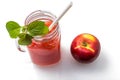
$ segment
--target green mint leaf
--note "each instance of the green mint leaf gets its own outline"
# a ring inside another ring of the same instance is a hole
[[[44,28],[42,30],[42,34],[44,35],[48,33],[49,31],[49,30],[48,26],[44,26]]]
[[[23,39],[24,38],[26,37],[26,33],[20,33],[18,36],[18,37]]]
[[[34,21],[29,24],[25,26],[20,26],[17,22],[11,21],[10,21],[6,23],[6,28],[11,38],[15,38],[19,37],[18,43],[20,44],[18,45],[28,45],[32,43],[32,40],[33,36],[42,35],[42,36],[48,33],[49,31],[48,27],[44,25],[46,24],[42,21]]]
[[[13,21],[10,21],[6,23],[6,28],[11,38],[17,38],[17,37],[20,33],[20,28],[21,28],[19,24]]]
[[[33,37],[28,34],[24,33],[21,33],[19,36],[20,40],[19,38],[18,43],[21,45],[28,45],[32,43],[32,39]]]
[[[49,31],[48,27],[46,27],[44,22],[42,21],[34,21],[28,25],[28,33],[29,31],[30,35],[35,36],[40,35],[44,35],[48,33]]]
[[[23,26],[22,28],[22,32],[25,32],[27,30],[27,26]]]

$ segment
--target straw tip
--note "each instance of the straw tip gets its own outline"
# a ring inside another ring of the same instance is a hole
[[[72,0],[70,3],[71,7],[73,4]]]

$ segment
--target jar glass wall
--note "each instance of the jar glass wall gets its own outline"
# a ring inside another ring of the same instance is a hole
[[[59,24],[57,23],[56,25],[52,27],[52,28],[47,35],[43,36],[38,36],[34,38],[33,37],[32,43],[28,46],[27,47],[31,57],[32,62],[38,65],[48,65],[56,63],[60,60],[60,43],[61,37],[59,28]],[[55,15],[52,14],[52,13],[45,11],[37,10],[39,11],[35,11],[33,12],[29,15],[28,16],[25,21],[25,25],[27,25],[32,22],[36,20],[43,21],[45,22],[45,25],[49,27],[52,22],[56,19]]]

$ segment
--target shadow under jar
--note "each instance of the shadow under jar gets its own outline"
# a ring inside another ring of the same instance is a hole
[[[59,62],[60,58],[61,58],[60,51],[60,43],[61,37],[58,22],[56,25],[52,27],[52,28],[49,32],[49,33],[44,36],[38,36],[32,39],[32,43],[28,46],[27,47],[30,54],[31,59],[33,63],[41,66],[42,64],[42,66],[49,65]],[[36,20],[43,21],[45,22],[45,25],[49,27],[52,22],[56,19],[56,16],[49,12],[45,11],[38,10],[33,12],[29,15],[28,16],[25,21],[25,25],[27,25],[32,22]]]

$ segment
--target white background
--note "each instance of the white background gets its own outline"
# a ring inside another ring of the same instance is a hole
[[[120,0],[72,0],[73,4],[73,6],[65,15],[60,21],[61,35],[62,35],[61,44],[61,55],[62,53],[61,61],[57,64],[53,66],[45,67],[38,67],[32,64],[28,52],[24,53],[19,52],[16,48],[14,40],[10,38],[6,30],[5,25],[7,21],[12,20],[16,21],[17,22],[22,25],[24,25],[24,21],[27,15],[36,10],[46,10],[51,12],[57,16],[61,13],[64,8],[69,4],[70,0],[0,0],[0,80],[120,80],[120,49],[119,44],[120,46],[120,28],[119,30],[120,24]],[[75,36],[82,33],[90,33],[96,36],[100,41],[101,45],[101,49],[100,56],[93,63],[89,64],[81,64],[75,61],[71,55],[70,51],[70,47],[71,43]]]

